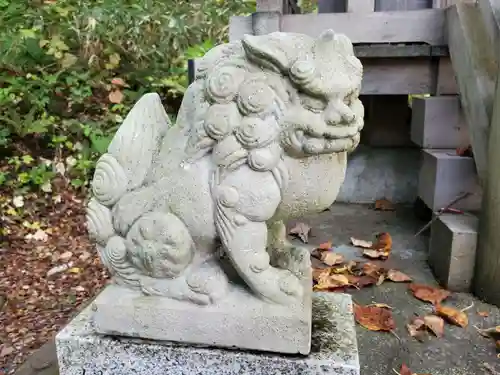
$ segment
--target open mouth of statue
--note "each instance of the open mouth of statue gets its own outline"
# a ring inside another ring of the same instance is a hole
[[[354,122],[349,125],[341,125],[329,126],[325,124],[318,126],[318,124],[310,125],[298,125],[290,126],[284,133],[282,140],[283,146],[292,151],[298,154],[305,155],[323,154],[350,151],[359,143],[360,131],[363,125],[362,120],[360,123]]]

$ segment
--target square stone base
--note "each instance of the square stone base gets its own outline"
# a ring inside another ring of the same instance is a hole
[[[158,296],[145,296],[141,292],[117,285],[108,285],[93,302],[93,321],[95,332],[101,334],[200,345],[242,349],[269,351],[291,354],[308,354],[311,346],[311,303],[312,294],[309,283],[302,299],[289,306],[269,303],[252,295],[244,288],[235,285],[223,300],[213,305],[200,305]]]
[[[312,349],[310,356],[291,355],[191,346],[168,342],[148,341],[137,339],[116,337],[96,334],[92,325],[92,311],[90,306],[84,310],[56,336],[56,344],[60,375],[214,375],[266,375],[291,374],[312,375],[321,374],[360,375],[356,338],[351,299],[349,295],[333,293],[315,293],[313,298]]]

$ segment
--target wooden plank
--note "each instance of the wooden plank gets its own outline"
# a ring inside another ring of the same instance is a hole
[[[353,43],[398,43],[419,42],[428,43],[432,45],[445,45],[444,23],[445,19],[444,11],[440,9],[427,9],[404,12],[382,12],[360,13],[334,13],[287,15],[283,15],[283,27],[282,31],[306,34],[315,37],[319,36],[323,31],[330,28],[349,37]],[[247,22],[251,22],[249,17]]]
[[[457,82],[451,61],[449,58],[440,58],[439,61],[437,82],[436,95],[453,95],[459,92]]]
[[[464,114],[469,128],[475,163],[482,183],[486,176],[488,159],[487,154],[489,125],[491,117],[494,88],[497,72],[497,62],[485,28],[480,10],[472,4],[458,4],[447,8],[447,24],[448,40],[451,59],[457,80]]]
[[[363,45],[354,45],[355,55],[359,58],[379,58],[424,57],[449,57],[448,46],[430,46],[426,44],[411,44],[405,45],[383,44],[363,44]]]
[[[480,213],[478,246],[476,252],[476,260],[473,284],[474,292],[480,299],[488,303],[500,306],[500,241],[497,239],[500,232],[500,169],[498,166],[500,159],[500,80],[497,79],[494,97],[492,120],[490,124],[488,151],[488,155],[490,166],[487,171],[485,182],[483,185],[483,197],[482,208]]]
[[[432,0],[375,0],[375,11],[411,11],[423,9],[427,9],[432,8]]]
[[[423,59],[367,59],[362,61],[364,68],[364,72],[361,93],[366,95],[373,94],[425,94],[431,92],[431,72],[429,60]]]
[[[375,0],[347,0],[347,12],[360,13],[362,13],[373,12],[375,8]]]
[[[318,13],[341,13],[346,11],[346,2],[349,0],[318,0]]]

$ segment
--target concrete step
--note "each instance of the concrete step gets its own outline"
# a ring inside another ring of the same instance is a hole
[[[472,193],[466,198],[461,200],[452,206],[454,208],[475,212],[480,210],[481,198],[482,195],[477,176],[473,158],[469,157],[457,156],[455,150],[445,149],[432,150],[424,148],[421,152],[421,163],[418,186],[418,195],[431,210],[436,211],[449,205],[454,199],[467,192]]]
[[[436,278],[443,287],[455,292],[466,292],[470,289],[474,272],[478,219],[472,215],[443,214],[438,217],[431,226],[431,235],[430,240],[428,262]]]
[[[411,140],[416,144],[423,148],[430,149],[449,149],[468,146],[469,142],[468,132],[465,120],[461,110],[459,97],[454,94],[449,96],[440,96],[421,98],[412,98],[412,107]]]

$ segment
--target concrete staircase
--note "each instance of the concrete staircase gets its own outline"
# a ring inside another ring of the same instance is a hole
[[[480,210],[481,200],[481,191],[473,158],[459,155],[457,149],[469,146],[468,129],[462,111],[460,98],[456,95],[413,98],[412,107],[411,140],[421,147],[421,162],[418,186],[418,196],[434,214],[429,245],[429,256],[428,261],[436,277],[444,287],[454,291],[469,291],[473,277],[477,236],[477,219],[474,214]],[[463,212],[435,214],[445,208],[452,208]]]

